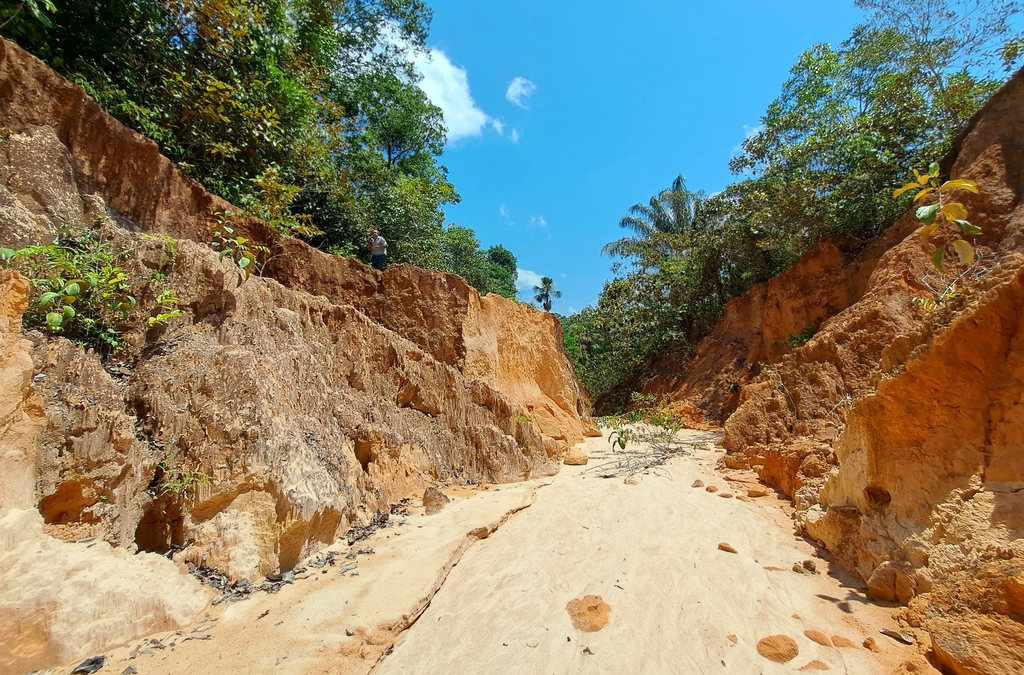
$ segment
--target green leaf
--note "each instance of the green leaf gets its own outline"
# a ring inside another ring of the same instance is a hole
[[[974,236],[982,234],[982,229],[965,220],[955,220],[954,222],[965,234]]]
[[[916,214],[917,219],[930,226],[935,220],[941,204],[936,203],[931,205],[921,207],[917,209]]]
[[[238,263],[239,268],[244,270],[251,262],[250,258],[242,256],[244,257],[239,258]]]
[[[66,305],[63,309],[64,319],[69,320],[73,318],[76,313],[74,308],[70,305]]]
[[[13,249],[7,248],[0,248],[0,260],[9,260],[14,256],[15,252]]]
[[[46,322],[48,326],[52,329],[59,329],[63,321],[64,317],[62,313],[54,312],[49,312],[46,316]]]
[[[78,296],[81,292],[81,287],[79,283],[74,281],[69,283],[64,287],[63,292],[65,295],[72,296]]]
[[[41,295],[39,301],[40,305],[47,306],[52,304],[61,296],[55,292],[46,292]]]
[[[931,177],[938,178],[940,169],[938,162],[933,162],[929,167],[929,173]]]
[[[935,252],[932,257],[932,262],[936,269],[940,271],[944,271],[943,263],[942,261],[944,256],[945,250],[945,246],[939,246]]]
[[[975,252],[973,247],[966,241],[962,239],[954,241],[952,245],[962,265],[969,265],[975,260]]]

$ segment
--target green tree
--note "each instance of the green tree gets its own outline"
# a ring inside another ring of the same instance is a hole
[[[542,277],[540,285],[533,286],[534,296],[535,301],[542,304],[545,311],[550,312],[552,307],[552,299],[560,298],[562,295],[561,291],[555,290],[553,278],[547,277]]]
[[[992,74],[998,65],[998,47],[1006,42],[1009,18],[1019,11],[1019,3],[996,0],[930,0],[914,3],[904,0],[860,0],[868,19],[838,48],[819,44],[801,55],[779,97],[768,108],[758,133],[743,143],[743,154],[731,161],[731,170],[748,178],[727,190],[745,224],[758,234],[763,247],[774,250],[783,265],[789,264],[823,234],[835,234],[859,241],[881,230],[901,212],[905,204],[889,200],[889,185],[901,182],[906,166],[924,165],[947,151],[953,137],[1000,84]]]
[[[438,269],[461,276],[482,295],[494,293],[511,298],[515,296],[516,260],[514,255],[502,246],[495,246],[483,251],[473,229],[452,224],[446,228],[440,240],[438,251],[440,258]]]
[[[499,244],[488,249],[486,253],[487,261],[487,272],[489,280],[489,291],[493,292],[508,298],[515,298],[517,290],[515,283],[518,276],[517,265],[517,259],[511,252]]]
[[[653,256],[670,254],[669,245],[673,235],[688,236],[693,226],[698,206],[704,195],[691,192],[686,188],[684,176],[679,175],[669,188],[652,197],[647,204],[641,203],[635,204],[619,223],[620,227],[632,231],[634,235],[625,237],[605,245],[602,249],[602,254],[624,257],[634,257],[640,261],[647,261]]]

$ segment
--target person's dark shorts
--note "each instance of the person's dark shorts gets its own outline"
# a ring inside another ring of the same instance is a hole
[[[384,269],[384,254],[377,255],[373,255],[372,258],[371,264],[375,269],[382,270]]]

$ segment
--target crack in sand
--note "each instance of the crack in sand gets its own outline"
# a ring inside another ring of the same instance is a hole
[[[486,526],[472,530],[466,536],[439,571],[437,580],[425,597],[421,599],[411,613],[404,616],[391,626],[391,630],[394,634],[394,638],[390,641],[369,671],[368,675],[374,673],[406,632],[412,628],[430,605],[436,595],[440,591],[451,572],[457,565],[466,552],[476,543],[491,536],[513,516],[533,505],[538,491],[551,483],[536,486],[530,493],[529,502],[509,510],[495,522]],[[487,529],[486,535],[479,536],[479,530]]]

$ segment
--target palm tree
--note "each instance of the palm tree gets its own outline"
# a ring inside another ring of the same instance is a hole
[[[541,303],[546,311],[550,312],[552,305],[552,298],[560,298],[563,294],[553,288],[554,282],[552,278],[548,277],[542,277],[540,285],[532,286],[535,293],[535,301]]]
[[[641,258],[653,254],[670,255],[676,246],[670,246],[669,241],[680,236],[687,238],[692,234],[698,220],[698,214],[705,200],[703,192],[691,192],[685,185],[685,179],[680,173],[669,188],[652,197],[648,204],[639,203],[630,208],[629,214],[621,219],[619,226],[636,233],[607,244],[602,248],[602,254],[623,257],[637,256]]]

